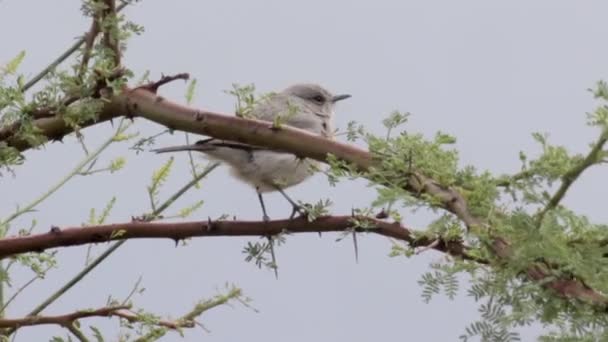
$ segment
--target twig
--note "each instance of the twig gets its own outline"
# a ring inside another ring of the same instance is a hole
[[[158,88],[166,84],[179,79],[187,81],[190,77],[188,73],[179,73],[181,74],[172,75],[168,76],[162,75],[160,80],[143,85],[138,87],[134,89],[144,89],[156,94]]]
[[[598,139],[587,155],[581,162],[576,164],[561,177],[561,185],[551,198],[547,204],[537,216],[537,227],[540,227],[546,214],[557,207],[564,197],[572,184],[577,180],[584,171],[595,164],[599,161],[599,157],[602,152],[603,147],[608,140],[608,130],[603,130]]]
[[[79,39],[69,48],[62,54],[44,69],[31,79],[23,86],[22,91],[24,92],[28,90],[65,60],[81,47],[86,40],[86,34]],[[118,13],[130,3],[126,2],[122,2],[116,9]]]
[[[74,322],[71,323],[64,326],[68,331],[69,331],[81,342],[89,342],[89,340],[80,329],[76,326]]]
[[[126,305],[134,294],[136,293],[142,280],[142,276],[139,276],[132,289],[130,293],[125,298],[122,303],[122,305]]]
[[[116,9],[115,0],[103,0],[105,4],[106,8],[102,9],[102,20],[101,22],[103,26],[103,43],[109,50],[113,52],[114,67],[119,67],[121,62],[121,58],[120,43],[116,34]]]
[[[63,186],[71,179],[82,171],[89,163],[95,159],[113,142],[115,137],[123,132],[128,128],[130,124],[124,125],[121,123],[115,133],[92,153],[88,155],[70,172],[43,194],[27,205],[19,209],[2,221],[0,223],[0,227],[5,226],[12,221],[23,214],[32,211],[34,208],[47,199]]]
[[[96,37],[99,33],[99,24],[101,16],[96,13],[94,13],[92,17],[92,21],[91,26],[89,30],[83,37],[84,43],[85,45],[79,70],[78,77],[81,81],[88,67],[89,61]]]
[[[426,237],[415,237],[410,229],[398,223],[391,223],[369,217],[355,217],[359,220],[366,220],[371,228],[353,228],[352,215],[320,217],[311,222],[305,217],[301,217],[289,220],[251,221],[223,220],[209,220],[186,222],[154,222],[136,221],[114,224],[97,225],[82,227],[68,227],[59,229],[55,232],[51,232],[26,236],[19,236],[0,239],[0,258],[5,258],[18,254],[35,251],[42,251],[52,248],[73,246],[91,243],[106,242],[112,240],[122,240],[148,238],[166,238],[177,241],[193,237],[220,236],[272,236],[280,234],[286,231],[292,234],[303,233],[358,231],[358,233],[372,233],[394,238],[408,243],[413,247],[427,246],[434,241]],[[469,248],[460,241],[455,240],[445,241],[437,238],[438,242],[431,248],[455,256],[485,264],[487,261],[469,255]]]
[[[154,321],[154,325],[170,329],[191,328],[195,326],[194,322],[185,320],[181,320],[175,321],[165,320],[161,319],[161,320]],[[113,313],[114,316],[117,316],[127,320],[132,323],[142,321],[139,315],[135,313],[130,310],[122,309],[123,310],[118,310]]]
[[[52,324],[66,326],[70,325],[75,321],[79,319],[93,317],[109,317],[116,314],[114,313],[118,310],[125,309],[130,309],[130,305],[120,305],[116,306],[109,306],[93,310],[80,310],[68,314],[53,316],[27,316],[22,318],[8,319],[0,319],[0,328],[16,328],[28,326]]]
[[[84,268],[76,275],[44,301],[31,311],[27,316],[36,316],[65,293],[82,279],[116,250],[124,244],[128,240],[123,240],[115,243],[107,249],[92,262]],[[198,182],[219,166],[219,163],[215,163],[210,166],[197,177],[181,188],[177,192],[158,207],[156,212],[144,216],[144,220],[151,220],[157,217],[165,210],[178,198]],[[7,337],[16,330],[13,328],[4,333]],[[61,235],[62,231],[59,230],[51,233]],[[114,235],[113,231],[110,235]]]
[[[189,312],[182,316],[177,322],[191,322],[195,323],[195,319],[207,311],[218,306],[226,304],[230,300],[234,299],[238,300],[242,295],[241,289],[233,286],[227,294],[217,296],[212,299],[200,302]],[[159,328],[151,331],[147,334],[134,341],[135,342],[147,342],[154,341],[164,336],[168,329]]]
[[[0,309],[0,313],[4,314],[3,313],[13,300],[15,300],[18,295],[37,280],[42,278],[39,275],[35,275],[35,276],[25,283],[11,295],[11,296],[4,304]],[[46,273],[48,271],[52,268],[52,266],[48,266],[45,270],[42,271],[42,273]]]

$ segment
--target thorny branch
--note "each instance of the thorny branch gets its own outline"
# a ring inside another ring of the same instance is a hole
[[[117,315],[117,311],[130,309],[130,305],[120,305],[118,306],[110,306],[92,310],[80,310],[68,314],[53,316],[27,316],[22,318],[8,319],[0,319],[0,328],[17,328],[27,326],[51,324],[59,325],[65,327],[72,324],[77,320],[84,318],[95,317],[108,317]]]
[[[304,157],[326,162],[329,154],[352,165],[364,173],[378,163],[369,152],[349,145],[334,141],[291,127],[283,127],[279,130],[274,129],[271,123],[221,114],[187,107],[167,100],[145,89],[124,89],[122,93],[113,96],[100,113],[98,121],[83,122],[82,127],[90,126],[117,116],[139,116],[172,129],[223,139],[236,141],[292,153],[300,157]],[[488,232],[488,223],[470,212],[466,199],[454,188],[445,186],[415,170],[403,175],[406,179],[404,189],[416,196],[428,195],[437,200],[440,207],[453,214],[461,220],[471,232]],[[554,279],[553,273],[536,265],[531,265],[526,272],[531,279],[538,281],[545,287],[554,290],[559,297],[579,299],[605,308],[608,304],[608,298],[585,285],[583,281],[574,278]],[[73,131],[59,117],[36,120],[35,124],[43,134],[51,138],[58,139]],[[498,258],[508,260],[512,255],[510,243],[498,235],[489,246]],[[10,133],[0,129],[0,140],[22,151],[32,148],[29,142],[16,138]]]
[[[314,233],[351,231],[353,227],[353,216],[325,216],[311,222],[306,218],[302,217],[290,220],[254,221],[219,220],[215,221],[210,220],[189,222],[163,223],[141,222],[137,221],[126,223],[79,227],[68,227],[61,229],[56,228],[46,233],[0,239],[0,259],[27,252],[40,252],[52,248],[72,246],[116,240],[123,240],[139,238],[166,238],[177,241],[193,237],[232,236],[270,236],[282,233]],[[482,263],[488,262],[469,254],[470,248],[464,245],[462,241],[453,240],[431,239],[424,237],[414,237],[412,230],[398,223],[392,223],[368,217],[355,217],[360,221],[366,221],[371,228],[353,228],[358,232],[374,233],[406,242],[412,247],[428,247],[454,256]]]
[[[68,330],[77,338],[81,341],[89,341],[78,327],[77,321],[84,318],[103,317],[118,317],[126,320],[131,323],[135,323],[139,322],[149,324],[158,327],[155,331],[178,330],[184,328],[192,328],[196,326],[195,319],[205,311],[219,305],[225,304],[229,300],[241,295],[241,291],[237,288],[233,288],[227,295],[221,296],[217,299],[203,302],[213,304],[207,306],[202,310],[197,310],[200,304],[196,306],[194,310],[183,317],[177,320],[157,319],[151,320],[150,317],[139,315],[131,310],[131,305],[112,305],[96,309],[80,310],[67,314],[50,316],[40,315],[9,319],[5,318],[0,319],[0,329],[5,329],[9,328],[14,330],[29,326],[46,325],[57,325],[63,327]]]

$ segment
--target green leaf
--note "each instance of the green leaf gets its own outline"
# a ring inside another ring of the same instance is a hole
[[[186,97],[186,102],[187,104],[191,104],[193,100],[194,96],[194,91],[195,93],[197,83],[197,79],[195,78],[189,82],[186,92],[185,99]]]
[[[0,78],[5,75],[9,74],[13,74],[15,73],[22,62],[26,54],[25,51],[21,51],[16,57],[11,60],[3,67],[1,72],[0,73]]]

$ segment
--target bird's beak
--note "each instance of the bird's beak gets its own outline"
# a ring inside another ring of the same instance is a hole
[[[352,96],[349,94],[343,94],[334,96],[333,95],[332,102],[336,102],[350,98]]]

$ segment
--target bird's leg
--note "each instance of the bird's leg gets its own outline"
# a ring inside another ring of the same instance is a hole
[[[295,216],[296,212],[303,216],[306,216],[307,212],[306,211],[303,207],[299,205],[286,194],[280,187],[276,186],[275,187],[282,195],[292,206],[292,212],[289,219],[293,219]]]
[[[256,189],[256,190],[258,197],[263,213],[263,220],[264,222],[268,222],[270,220],[268,215],[267,214],[264,201],[263,202],[263,197],[261,193],[260,193],[258,189]]]

